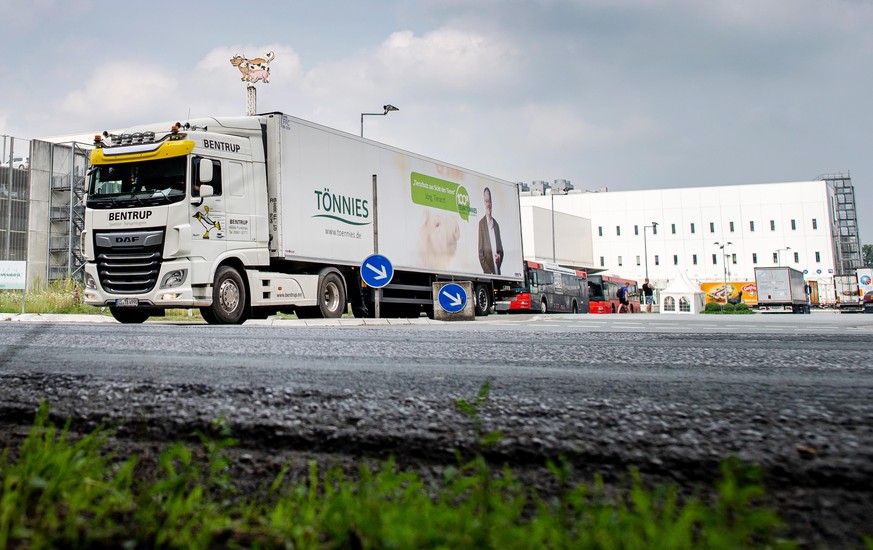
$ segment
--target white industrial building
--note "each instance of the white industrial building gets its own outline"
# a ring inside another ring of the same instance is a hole
[[[567,181],[520,183],[524,259],[616,275],[641,281],[647,276],[661,290],[681,272],[700,283],[754,281],[754,267],[789,266],[804,272],[808,281],[816,281],[822,302],[833,296],[833,275],[851,274],[862,265],[853,187],[849,175],[832,175],[811,181],[629,191],[577,190]],[[0,168],[0,260],[28,259],[28,288],[36,282],[78,276],[83,264],[77,247],[82,224],[82,183],[88,148],[75,140],[56,143],[35,140],[26,144],[30,154],[28,169]],[[23,148],[16,140],[3,140],[3,151],[11,154]]]
[[[538,229],[546,232],[545,240],[555,240],[555,250],[561,250],[560,243],[568,239],[583,242],[577,248],[590,251],[592,262],[574,266],[643,281],[647,274],[656,287],[663,288],[682,271],[699,282],[754,281],[754,267],[789,266],[804,272],[808,281],[817,281],[820,293],[831,296],[834,274],[848,273],[861,266],[861,249],[858,236],[853,187],[849,176],[835,175],[812,181],[610,192],[605,189],[586,191],[573,189],[566,180],[556,180],[554,187],[542,181],[522,185],[522,209],[529,207],[554,212],[558,220],[563,214],[590,219],[590,232],[549,231],[548,224],[539,224]],[[526,247],[525,257],[532,256]]]

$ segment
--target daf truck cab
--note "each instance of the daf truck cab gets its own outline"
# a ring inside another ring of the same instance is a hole
[[[86,225],[80,240],[85,259],[85,303],[108,307],[114,317],[122,323],[138,323],[169,308],[200,307],[205,319],[234,324],[243,318],[244,266],[269,265],[265,185],[255,183],[263,180],[264,149],[252,147],[250,138],[245,136],[245,119],[239,120],[243,127],[234,127],[234,136],[207,128],[196,132],[178,125],[128,134],[97,136],[90,160],[91,165],[86,192]],[[260,127],[252,124],[248,129],[252,137],[260,138]],[[216,266],[230,266],[216,282]],[[212,293],[212,282],[219,283]]]

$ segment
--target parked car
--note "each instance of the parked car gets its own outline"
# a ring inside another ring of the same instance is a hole
[[[28,168],[29,162],[28,158],[17,157],[13,157],[11,166],[14,168],[23,170]],[[0,163],[0,168],[10,167],[10,161],[6,160],[2,163]]]

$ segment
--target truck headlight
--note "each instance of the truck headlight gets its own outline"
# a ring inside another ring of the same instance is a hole
[[[96,282],[91,274],[85,273],[84,284],[85,282],[85,288],[91,290],[96,290],[97,288]]]
[[[187,275],[187,269],[179,269],[168,272],[163,278],[161,282],[160,288],[173,288],[182,285],[186,281]]]

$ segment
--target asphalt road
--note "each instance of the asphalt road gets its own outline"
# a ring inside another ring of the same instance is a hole
[[[455,398],[472,399],[485,380],[492,380],[492,393],[483,413],[485,428],[505,434],[491,455],[494,460],[531,471],[549,458],[566,456],[583,477],[598,472],[619,476],[632,464],[650,476],[691,487],[713,481],[721,459],[731,454],[764,467],[772,497],[801,542],[834,546],[857,544],[861,533],[873,535],[868,513],[873,507],[873,316],[818,313],[813,315],[696,316],[684,318],[657,315],[495,316],[462,323],[359,321],[330,322],[266,321],[231,327],[180,323],[149,323],[139,326],[104,323],[68,323],[56,318],[22,318],[0,324],[0,418],[9,425],[24,426],[41,399],[60,417],[73,417],[83,429],[108,421],[132,438],[166,441],[184,437],[218,417],[229,419],[243,448],[275,456],[296,451],[351,457],[398,457],[398,461],[429,468],[452,462],[454,449],[469,450],[473,443],[471,422],[454,407]]]

